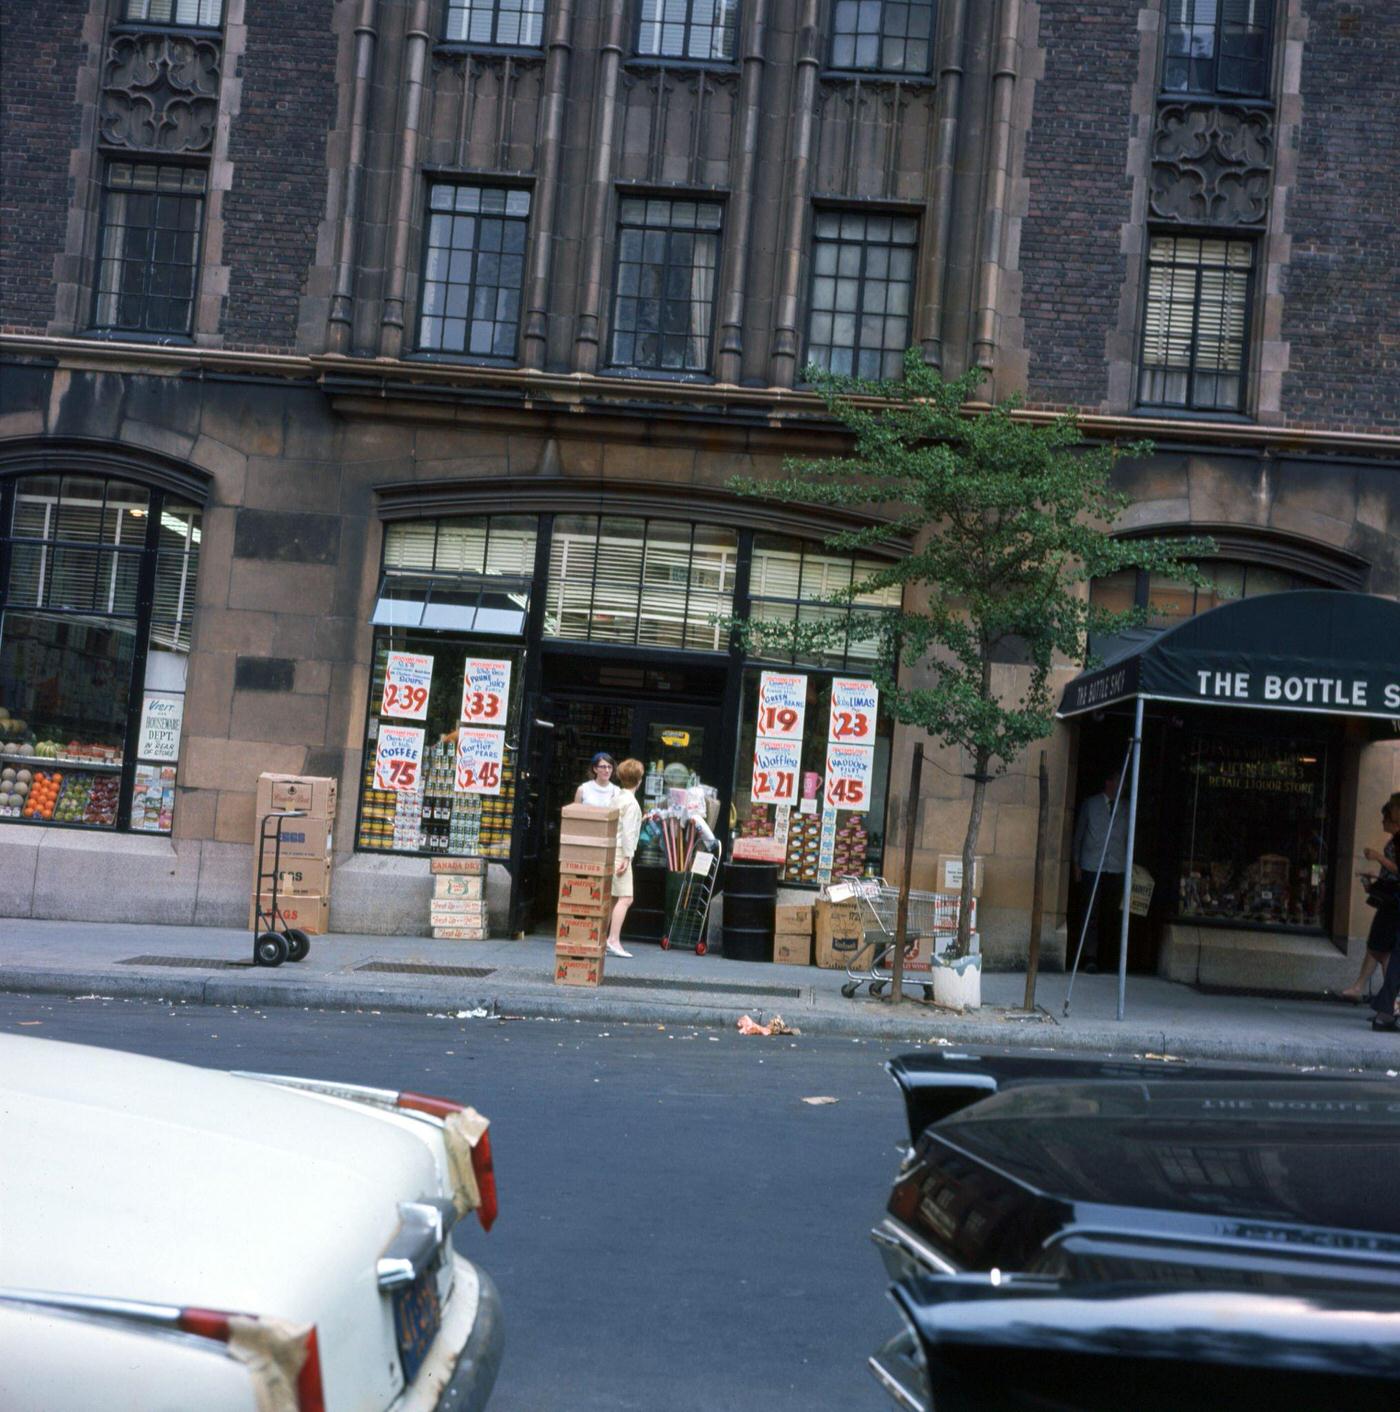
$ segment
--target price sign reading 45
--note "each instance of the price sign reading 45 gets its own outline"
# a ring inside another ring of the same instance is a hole
[[[491,795],[500,795],[504,757],[504,731],[461,727],[458,733],[454,789],[460,793]]]
[[[760,675],[757,728],[756,735],[762,738],[800,741],[803,733],[808,678],[802,674],[789,674],[765,671]]]
[[[463,692],[461,719],[463,723],[492,725],[502,727],[506,725],[512,663],[508,660],[468,658],[464,666]]]
[[[780,805],[790,805],[796,802],[801,750],[801,741],[778,741],[759,739],[755,745],[751,795],[753,803],[770,803]]]
[[[419,720],[426,719],[433,669],[433,656],[390,651],[387,657],[385,677],[380,714]]]
[[[875,735],[879,693],[875,684],[868,680],[835,678],[832,683],[828,740],[832,742],[848,742],[861,745],[873,746]]]
[[[419,785],[424,744],[424,731],[419,728],[382,723],[378,734],[375,763],[375,788],[381,790],[406,791],[415,789]]]
[[[832,742],[828,746],[825,782],[825,802],[827,809],[865,812],[870,809],[874,751],[872,747],[843,745]]]

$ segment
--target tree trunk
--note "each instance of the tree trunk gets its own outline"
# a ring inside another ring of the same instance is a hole
[[[963,847],[963,871],[957,934],[957,950],[960,955],[968,954],[971,931],[971,915],[974,881],[975,860],[985,798],[988,766],[991,758],[985,751],[978,751],[975,756],[973,793],[968,827]]]

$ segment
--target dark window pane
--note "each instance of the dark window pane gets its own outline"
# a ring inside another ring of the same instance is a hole
[[[450,41],[510,47],[538,47],[541,43],[545,0],[448,0],[444,37]]]

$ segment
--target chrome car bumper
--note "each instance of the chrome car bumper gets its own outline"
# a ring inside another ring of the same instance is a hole
[[[936,1250],[897,1219],[887,1215],[871,1231],[871,1240],[877,1246],[891,1281],[897,1283],[916,1275],[947,1275],[960,1273],[960,1268]]]
[[[494,1283],[481,1267],[475,1266],[479,1286],[478,1305],[471,1332],[437,1404],[434,1412],[481,1412],[486,1406],[499,1372],[504,1349],[504,1327],[500,1297]]]

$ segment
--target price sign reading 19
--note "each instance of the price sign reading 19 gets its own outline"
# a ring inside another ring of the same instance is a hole
[[[760,678],[756,735],[771,740],[802,740],[807,692],[807,677],[802,674],[781,673],[764,671]]]
[[[468,657],[464,665],[461,719],[465,724],[483,724],[505,727],[509,699],[511,663],[508,659],[481,659]]]
[[[873,682],[866,680],[837,678],[833,680],[832,687],[828,739],[832,742],[845,742],[868,746],[873,745],[878,707],[878,689]]]
[[[426,720],[433,670],[433,657],[429,655],[389,652],[387,658],[380,714],[416,720]]]

